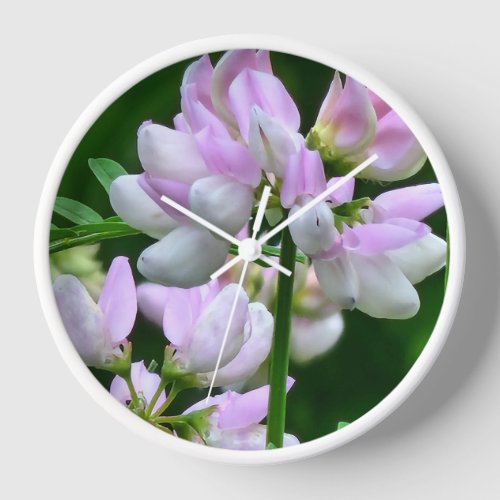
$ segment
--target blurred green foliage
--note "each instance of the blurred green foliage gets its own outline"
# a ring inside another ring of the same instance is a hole
[[[296,382],[288,397],[287,431],[297,435],[301,441],[311,440],[336,430],[339,422],[352,422],[372,408],[394,389],[406,374],[422,351],[432,331],[441,307],[444,291],[444,271],[440,271],[417,286],[421,300],[421,309],[413,319],[403,321],[374,319],[357,311],[344,313],[346,328],[334,350],[305,366],[291,364],[290,371]],[[87,132],[70,161],[60,187],[59,195],[78,200],[90,206],[104,217],[114,215],[105,192],[88,167],[88,158],[111,158],[124,166],[129,173],[141,172],[136,149],[136,132],[141,123],[148,119],[171,126],[173,116],[180,111],[179,88],[184,70],[190,61],[184,61],[157,72],[133,87],[111,105]],[[282,80],[299,107],[302,119],[301,131],[305,134],[314,123],[320,105],[333,75],[332,69],[311,61],[285,54],[272,53],[274,71]],[[139,317],[134,332],[130,338],[134,346],[133,360],[146,359],[146,367],[153,358],[161,363],[165,342],[161,330]],[[114,256],[125,255],[129,257],[138,283],[144,280],[135,270],[135,263],[140,252],[152,241],[143,235],[102,242],[99,256],[107,269]],[[436,180],[430,164],[426,164],[420,173],[407,181],[392,183],[391,188]],[[204,397],[206,391],[188,391],[175,401],[173,411],[182,411],[187,405]],[[442,210],[427,219],[436,234],[444,238],[446,231],[446,212]],[[374,196],[385,189],[381,184],[357,182],[357,196]],[[112,377],[100,371],[95,371],[96,376],[108,388]],[[54,221],[61,228],[68,224],[55,214]],[[214,63],[221,54],[215,54],[211,59]]]

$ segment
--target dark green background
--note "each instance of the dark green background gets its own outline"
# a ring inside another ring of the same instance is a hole
[[[357,311],[344,313],[345,331],[336,347],[321,358],[305,366],[290,365],[290,374],[297,380],[288,398],[287,431],[296,434],[301,441],[307,441],[334,431],[339,421],[354,421],[383,399],[402,379],[420,354],[431,333],[440,309],[444,292],[444,271],[440,271],[417,286],[421,301],[420,311],[413,319],[403,321],[374,319]],[[157,72],[132,88],[110,106],[89,130],[72,157],[60,187],[59,195],[76,199],[92,207],[104,216],[114,215],[105,192],[87,167],[88,158],[110,158],[120,163],[130,173],[141,172],[136,147],[136,133],[140,124],[148,119],[171,126],[173,116],[180,111],[179,88],[183,73],[190,61],[185,61]],[[314,122],[321,103],[333,75],[332,69],[313,62],[285,54],[272,53],[272,61],[275,73],[280,77],[299,107],[302,119],[301,131],[306,134]],[[130,338],[134,344],[134,360],[146,359],[146,365],[153,358],[160,362],[165,341],[161,330],[139,317],[134,332]],[[138,283],[143,280],[134,267],[139,253],[153,241],[144,235],[106,241],[101,244],[100,256],[106,268],[116,255],[125,255],[129,257]],[[428,162],[419,174],[407,181],[390,184],[391,188],[436,180],[431,167]],[[205,392],[189,391],[178,398],[173,407],[173,411],[182,411],[188,404],[204,397]],[[444,209],[427,219],[435,234],[444,237],[446,228]],[[385,189],[382,185],[358,182],[356,194],[374,196]],[[106,373],[95,371],[99,379],[108,387],[111,377]],[[55,215],[54,220],[61,228],[68,224]],[[214,63],[219,55],[211,57]]]

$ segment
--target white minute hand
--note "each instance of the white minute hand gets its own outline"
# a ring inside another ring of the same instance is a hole
[[[167,196],[161,196],[161,200],[170,206],[211,231],[216,234],[239,247],[241,242],[236,238],[221,229],[213,224],[187,209]]]
[[[291,216],[286,219],[276,226],[270,231],[261,237],[258,241],[261,245],[265,243],[285,228],[294,222],[308,211],[326,199],[332,193],[347,183],[351,179],[378,159],[378,155],[374,154],[367,159],[338,181],[298,210]]]

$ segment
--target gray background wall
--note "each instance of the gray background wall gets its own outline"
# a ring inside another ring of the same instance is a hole
[[[2,57],[0,104],[2,148],[2,322],[0,394],[2,413],[0,457],[3,463],[0,487],[8,499],[49,495],[53,498],[160,498],[249,499],[253,498],[438,499],[499,498],[497,449],[500,436],[500,416],[499,259],[498,187],[499,183],[500,79],[498,16],[493,2],[414,1],[276,2],[256,0],[249,2],[192,0],[188,2],[60,1],[3,3],[0,15],[0,48]],[[42,185],[54,153],[74,120],[95,95],[120,74],[143,59],[178,43],[203,36],[245,32],[271,33],[295,37],[351,58],[384,80],[409,102],[432,129],[448,158],[460,189],[467,227],[468,259],[463,299],[453,331],[439,361],[413,396],[394,414],[368,434],[341,449],[306,462],[263,468],[232,467],[207,463],[175,455],[130,433],[95,404],[72,377],[56,350],[42,316],[35,289],[32,267],[32,228]]]

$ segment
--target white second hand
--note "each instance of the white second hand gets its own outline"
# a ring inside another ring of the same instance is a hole
[[[227,339],[234,315],[240,293],[242,289],[244,280],[248,266],[249,262],[245,260],[232,305],[229,317],[227,326],[224,334],[222,344],[219,353],[218,357],[209,389],[207,397],[204,403],[207,405],[213,389],[217,374],[221,361]]]

